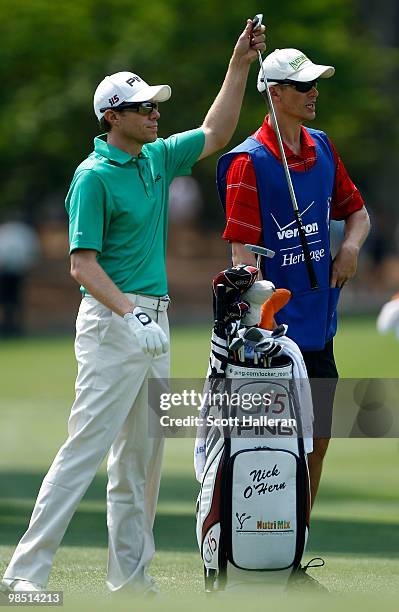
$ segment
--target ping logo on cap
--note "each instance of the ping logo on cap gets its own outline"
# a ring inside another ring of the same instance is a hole
[[[142,78],[141,80],[136,74],[135,76],[131,77],[130,78],[126,80],[126,83],[132,87],[134,86],[135,81],[140,82],[141,82]]]
[[[291,67],[295,70],[297,70],[301,67],[304,62],[308,61],[308,57],[303,54],[290,61],[289,63]]]

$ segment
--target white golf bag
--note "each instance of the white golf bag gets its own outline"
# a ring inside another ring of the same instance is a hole
[[[206,591],[241,589],[259,584],[286,586],[291,575],[300,565],[308,534],[310,503],[309,481],[306,452],[310,452],[311,436],[309,425],[300,409],[300,395],[294,376],[294,362],[290,355],[293,343],[286,337],[282,343],[291,348],[260,364],[252,352],[246,352],[245,359],[238,362],[228,349],[223,349],[223,339],[216,336],[214,331],[212,338],[213,352],[226,355],[225,377],[209,381],[215,398],[220,399],[202,408],[209,427],[197,437],[196,452],[204,452],[205,464],[197,476],[202,481],[197,506],[197,539],[204,566]]]

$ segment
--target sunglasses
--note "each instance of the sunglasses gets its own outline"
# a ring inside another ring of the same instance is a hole
[[[289,85],[295,88],[298,92],[303,93],[308,93],[313,87],[317,87],[317,80],[306,82],[293,81],[293,80],[286,79],[284,80],[275,80],[276,83],[283,85]]]
[[[116,107],[113,108],[113,110],[122,111],[129,111],[136,112],[141,115],[147,115],[151,114],[154,110],[158,110],[158,102],[141,102],[137,103],[127,102],[126,103],[122,103]],[[110,107],[100,108],[100,112],[102,113],[111,108]]]

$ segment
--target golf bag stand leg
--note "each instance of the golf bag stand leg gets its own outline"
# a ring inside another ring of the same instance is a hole
[[[214,590],[214,585],[216,578],[216,574],[217,574],[216,570],[207,568],[204,565],[204,574],[205,592],[208,593],[212,593]]]

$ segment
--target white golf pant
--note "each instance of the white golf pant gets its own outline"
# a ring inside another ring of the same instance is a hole
[[[169,378],[169,353],[153,358],[143,353],[124,320],[91,297],[86,297],[82,300],[76,323],[75,351],[78,364],[78,374],[76,382],[76,398],[71,411],[68,427],[69,436],[57,454],[41,486],[28,528],[19,543],[4,576],[7,579],[24,579],[46,586],[56,550],[79,503],[108,451],[107,521],[109,536],[109,551],[107,584],[110,590],[117,590],[127,585],[142,591],[149,585],[146,569],[154,553],[153,527],[159,487],[163,449],[163,439],[148,437],[148,411],[147,378]],[[167,313],[142,307],[158,323],[169,337]]]

